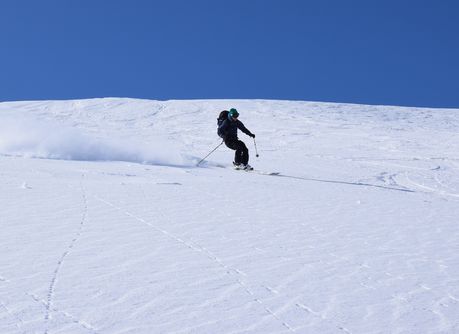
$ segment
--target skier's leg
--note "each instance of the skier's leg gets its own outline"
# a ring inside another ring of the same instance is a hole
[[[234,162],[237,164],[239,164],[243,163],[242,151],[239,143],[241,142],[239,141],[237,142],[236,143],[236,147],[235,158]]]
[[[238,141],[234,140],[226,140],[225,143],[227,147],[235,151],[234,163],[238,165],[242,163],[241,158],[241,152],[239,148],[239,144]]]
[[[238,143],[238,150],[240,153],[240,162],[245,165],[247,165],[249,160],[249,154],[248,149],[245,144],[245,143],[239,140]]]

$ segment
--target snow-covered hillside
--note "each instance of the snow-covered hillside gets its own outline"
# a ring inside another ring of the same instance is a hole
[[[0,102],[0,333],[98,333],[103,334],[200,333],[459,333],[459,110],[406,108],[305,102],[234,100],[153,101],[115,98],[71,101]],[[280,172],[279,177],[231,170],[233,152],[221,145],[200,168],[194,165],[221,142],[216,134],[216,119],[220,109],[238,108],[241,121],[255,134],[260,157],[255,157],[253,140],[240,133],[250,150],[252,164],[257,171]]]

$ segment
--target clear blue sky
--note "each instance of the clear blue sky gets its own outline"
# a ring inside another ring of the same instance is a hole
[[[459,107],[459,1],[445,0],[185,0],[0,0],[0,101],[86,98],[97,97],[130,97],[156,99],[248,98],[302,100],[440,107]]]

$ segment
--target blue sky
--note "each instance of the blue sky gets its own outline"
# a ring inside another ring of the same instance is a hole
[[[439,0],[346,0],[77,0],[1,0],[0,8],[0,101],[91,98],[96,97],[127,97],[157,99],[182,99],[245,98],[301,100],[437,107],[459,107],[459,1]]]

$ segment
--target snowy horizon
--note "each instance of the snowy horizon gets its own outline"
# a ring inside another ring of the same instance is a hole
[[[438,333],[453,334],[459,332],[459,205],[459,110],[275,100],[179,100],[161,101],[124,98],[100,98],[83,100],[0,102],[0,313],[0,333],[137,333],[414,333]],[[254,141],[239,131],[239,136],[248,146],[254,172],[235,171],[231,167],[234,152],[222,145],[198,168],[195,164],[222,141],[216,134],[216,119],[221,109],[238,108],[240,119],[255,136],[260,157],[255,157]]]

